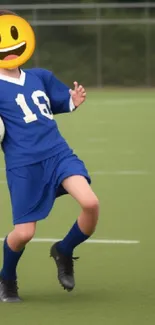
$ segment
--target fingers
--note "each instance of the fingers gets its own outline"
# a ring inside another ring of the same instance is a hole
[[[79,86],[78,87],[78,82],[75,81],[74,84],[74,90],[77,91]]]
[[[74,91],[75,91],[81,94],[81,95],[85,94],[86,96],[86,93],[84,88],[81,84],[79,87],[78,82],[75,81],[74,84]]]
[[[80,92],[84,89],[82,85],[81,84],[78,88],[79,92]]]
[[[86,96],[86,92],[84,87],[80,85],[78,89],[79,94],[83,97],[85,97]]]
[[[72,97],[73,98],[77,100],[77,98],[80,102],[81,103],[85,100],[86,96],[86,92],[85,88],[81,85],[80,86],[76,80],[74,83],[74,90],[70,89],[69,92]],[[81,101],[80,99],[81,97]]]

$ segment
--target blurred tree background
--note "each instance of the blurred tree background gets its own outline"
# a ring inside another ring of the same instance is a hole
[[[40,26],[34,27],[37,40],[37,46],[35,54],[28,66],[41,66],[53,70],[57,76],[69,84],[76,78],[87,86],[113,85],[128,86],[155,86],[155,23],[147,24],[125,24],[118,24],[88,25]],[[95,9],[87,9],[43,10],[15,10],[20,14],[32,22],[35,20],[49,20],[53,21],[60,20],[96,20],[96,18],[103,19],[117,20],[136,19],[146,19],[150,18],[155,20],[155,7],[150,10],[139,8],[135,8],[131,9],[127,8],[117,9],[111,8],[107,9],[103,8],[99,12]],[[25,0],[25,2],[20,0],[7,0],[7,5],[12,4],[45,4],[49,3],[56,4],[60,3],[64,4],[68,3],[72,4],[77,3],[117,3],[118,1],[114,0],[105,1],[101,0],[94,1],[90,0],[59,0],[55,1],[45,0]],[[130,0],[128,1],[122,0],[118,3],[141,2],[140,0]],[[155,3],[155,0],[150,0],[149,3]],[[148,4],[148,1],[143,2]]]
[[[114,0],[105,0],[107,1],[99,0],[54,0],[56,1],[50,0],[27,0],[23,1],[19,0],[7,0],[7,4],[27,4],[48,3],[81,3],[119,3],[126,3],[145,2],[155,3],[155,0],[147,0],[143,1],[139,0],[129,0],[131,1],[125,0],[118,0],[120,1]],[[5,1],[2,4],[6,5]]]

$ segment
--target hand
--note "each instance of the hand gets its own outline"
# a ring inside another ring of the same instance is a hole
[[[80,85],[80,87],[77,82],[74,82],[74,90],[70,89],[70,91],[69,91],[72,98],[73,102],[75,106],[76,107],[77,107],[85,101],[86,97],[86,92],[83,86]]]

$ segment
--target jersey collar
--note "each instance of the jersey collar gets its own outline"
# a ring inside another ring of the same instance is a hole
[[[22,69],[21,71],[20,78],[15,78],[11,77],[1,74],[0,75],[0,80],[2,80],[16,84],[22,86],[24,86],[25,82],[26,75],[24,71]]]

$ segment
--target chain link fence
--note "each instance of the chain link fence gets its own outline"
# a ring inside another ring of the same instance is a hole
[[[110,86],[144,86],[151,87],[155,85],[155,3],[138,3],[118,4],[120,3],[98,4],[64,4],[12,5],[4,7],[16,12],[29,20],[34,28],[37,40],[37,47],[33,59],[29,62],[27,66],[40,66],[51,70],[66,83],[71,84],[76,79],[87,86],[95,87]]]

